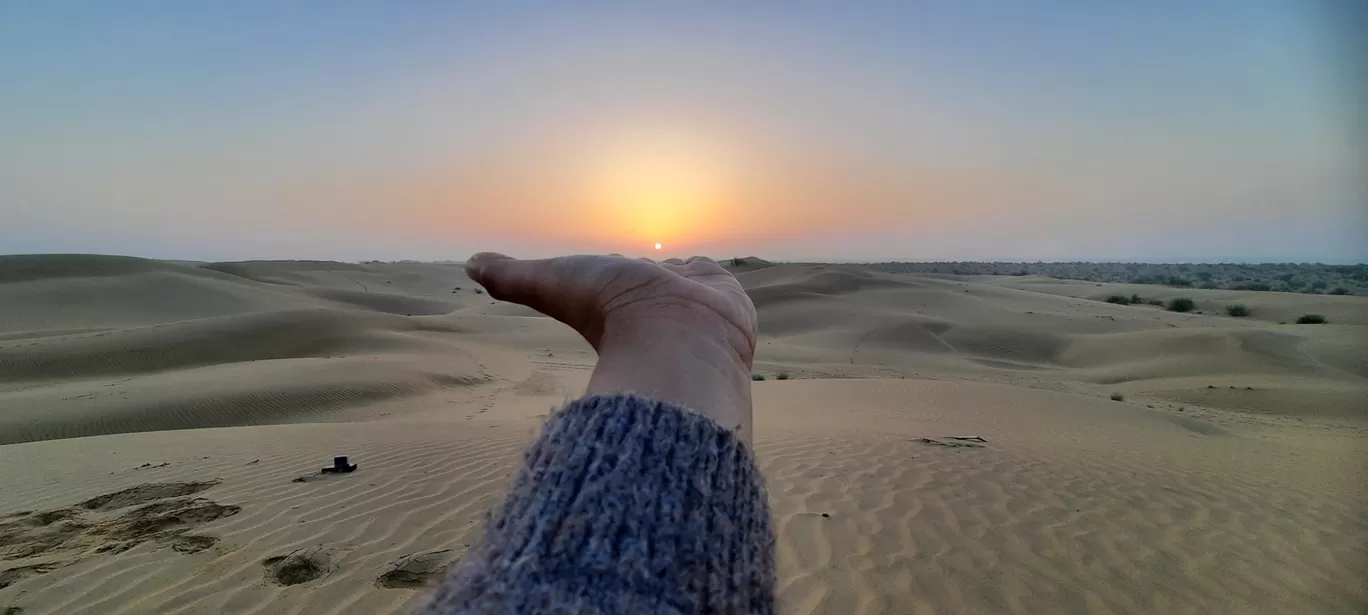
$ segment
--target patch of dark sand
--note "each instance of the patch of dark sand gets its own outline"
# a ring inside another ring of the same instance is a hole
[[[113,510],[161,499],[181,497],[201,492],[219,484],[218,480],[201,482],[147,483],[120,491],[95,497],[80,503],[77,506],[86,510]]]

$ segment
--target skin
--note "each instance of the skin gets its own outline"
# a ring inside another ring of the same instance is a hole
[[[634,393],[691,408],[734,430],[740,438],[750,441],[752,431],[751,371],[757,339],[757,319],[754,306],[734,276],[711,260],[701,257],[660,262],[616,256],[583,255],[523,261],[492,252],[474,255],[466,264],[467,274],[497,299],[522,304],[572,327],[592,345],[599,356],[586,394]]]

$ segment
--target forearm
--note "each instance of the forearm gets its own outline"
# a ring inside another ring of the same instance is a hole
[[[494,515],[481,542],[461,562],[420,613],[522,613],[567,612],[612,615],[634,613],[773,613],[773,532],[763,482],[746,442],[710,418],[674,405],[627,395],[599,395],[575,401],[554,416],[526,455],[525,463],[501,510]]]

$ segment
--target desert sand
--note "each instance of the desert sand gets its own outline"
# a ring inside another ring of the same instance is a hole
[[[735,269],[761,314],[761,342],[755,372],[756,445],[775,513],[784,614],[1022,613],[1363,613],[1368,603],[1368,298],[1182,289],[1204,314],[1103,303],[1107,295],[1161,292],[1153,287],[1022,277],[890,274],[852,266],[776,264],[751,259]],[[0,609],[26,614],[399,613],[474,541],[545,415],[583,389],[596,357],[569,329],[529,310],[490,299],[453,264],[308,262],[178,263],[109,256],[0,256]],[[360,466],[351,474],[319,475],[336,454]],[[1280,325],[1306,311],[1326,314],[1330,325]],[[1254,307],[1258,319],[1215,315],[1235,301]]]

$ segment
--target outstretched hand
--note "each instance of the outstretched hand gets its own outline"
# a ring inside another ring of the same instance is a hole
[[[735,277],[714,262],[702,257],[658,263],[618,256],[571,256],[538,260],[520,260],[493,253],[480,253],[466,263],[466,272],[495,298],[525,305],[576,329],[600,355],[589,385],[588,394],[633,392],[695,409],[749,439],[751,428],[750,373],[758,334],[755,308]]]

